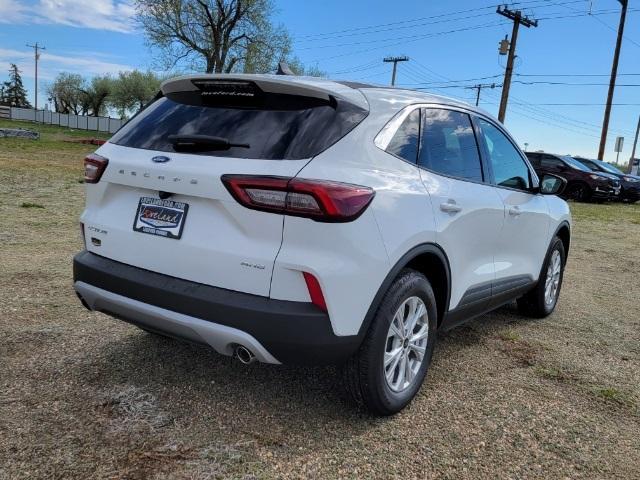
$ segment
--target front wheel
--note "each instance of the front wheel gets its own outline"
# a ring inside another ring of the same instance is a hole
[[[554,237],[541,271],[537,285],[534,289],[518,299],[518,308],[522,314],[536,318],[543,318],[551,314],[555,309],[561,289],[566,259],[564,246],[560,238]]]
[[[581,202],[587,202],[591,197],[591,190],[589,186],[585,184],[580,182],[576,182],[569,185],[567,189],[566,196],[570,199]]]
[[[347,363],[344,368],[344,375],[347,388],[356,402],[375,414],[382,415],[391,415],[403,409],[414,397],[422,384],[429,366],[436,339],[437,313],[435,298],[432,288],[426,277],[417,271],[405,269],[391,286],[380,305],[360,349]]]

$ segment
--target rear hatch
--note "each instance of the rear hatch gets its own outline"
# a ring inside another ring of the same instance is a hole
[[[87,185],[87,207],[82,217],[88,250],[108,258],[152,271],[208,285],[265,296],[269,295],[273,264],[282,242],[283,215],[251,210],[237,203],[219,179],[223,174],[243,174],[294,177],[312,157],[329,147],[356,126],[367,114],[366,104],[358,103],[323,87],[263,76],[209,77],[184,77],[165,83],[158,98],[132,119],[95,153],[108,159],[108,166],[97,185]]]

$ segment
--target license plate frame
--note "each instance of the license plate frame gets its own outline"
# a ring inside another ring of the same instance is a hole
[[[182,237],[184,227],[189,208],[189,204],[172,200],[155,198],[146,197],[140,197],[133,224],[133,230],[137,232],[178,240]]]

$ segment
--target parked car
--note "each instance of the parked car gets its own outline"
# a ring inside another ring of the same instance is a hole
[[[616,177],[607,173],[595,172],[570,156],[538,152],[527,152],[526,154],[537,173],[541,175],[549,173],[561,176],[566,179],[568,183],[563,193],[564,198],[580,201],[604,201],[617,198],[621,190],[620,180]]]
[[[85,161],[86,206],[81,219],[86,248],[74,258],[74,287],[84,305],[153,332],[199,342],[245,363],[339,363],[353,397],[373,412],[387,416],[404,408],[423,384],[439,331],[516,300],[522,314],[545,318],[557,304],[570,242],[571,220],[568,205],[556,195],[566,182],[553,174],[539,178],[504,127],[485,112],[455,100],[413,91],[297,77],[262,75],[207,75],[182,77],[164,82],[158,97]]]
[[[588,159],[580,157],[573,157],[577,160],[589,168],[593,171],[604,173],[615,176],[621,183],[621,191],[619,197],[620,200],[634,202],[640,200],[640,176],[637,176],[624,173],[615,167],[603,161],[594,159]]]

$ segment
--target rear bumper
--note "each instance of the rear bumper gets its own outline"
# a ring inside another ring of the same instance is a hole
[[[172,336],[208,345],[223,355],[231,355],[235,345],[242,345],[252,350],[258,360],[268,363],[298,363],[315,364],[338,363],[345,360],[355,352],[361,342],[358,336],[337,336],[333,333],[328,315],[310,303],[275,300],[264,297],[217,288],[156,273],[134,267],[84,251],[74,257],[74,288],[89,309],[103,312],[131,323]]]

